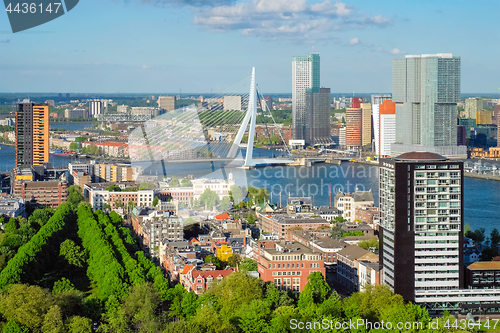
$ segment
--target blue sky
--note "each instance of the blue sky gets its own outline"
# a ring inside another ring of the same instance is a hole
[[[249,76],[252,65],[256,67],[257,81],[263,93],[291,93],[291,60],[293,55],[306,55],[314,51],[321,55],[321,85],[335,92],[391,92],[392,59],[407,54],[452,53],[462,59],[462,93],[498,93],[500,66],[499,55],[500,51],[498,20],[500,1],[420,1],[381,0],[338,2],[326,0],[312,1],[298,0],[82,0],[73,10],[55,20],[23,32],[12,34],[6,12],[0,13],[0,92],[178,93],[181,88],[183,93],[219,92]]]

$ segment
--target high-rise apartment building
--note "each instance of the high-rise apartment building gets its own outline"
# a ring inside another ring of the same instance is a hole
[[[465,114],[465,118],[474,119],[476,119],[476,113],[483,110],[483,100],[480,98],[469,98],[465,100],[465,109],[464,107]]]
[[[293,140],[305,140],[306,135],[305,130],[307,117],[306,112],[306,89],[320,89],[320,59],[319,54],[312,54],[309,56],[297,56],[293,57],[292,66],[292,110],[293,132]]]
[[[373,106],[373,117],[375,137],[375,151],[377,156],[386,156],[390,155],[391,149],[391,144],[395,142],[396,134],[396,104],[390,100],[383,100],[383,103]]]
[[[89,101],[89,111],[90,117],[94,117],[95,119],[100,113],[101,115],[102,102],[99,100],[95,100],[93,101]]]
[[[330,125],[330,88],[320,88],[318,89],[306,89],[306,110],[305,133],[305,145],[312,146],[325,144],[327,145],[332,143]]]
[[[363,147],[367,146],[371,146],[372,138],[372,110],[371,103],[361,103],[360,106],[362,114],[362,145]]]
[[[175,96],[159,96],[158,99],[157,103],[159,107],[166,110],[167,111],[174,111],[177,107],[176,101],[177,103],[177,101]]]
[[[410,152],[391,159],[381,158],[379,163],[380,183],[380,257],[384,273],[383,280],[394,292],[402,295],[406,301],[418,302],[419,298],[433,292],[458,290],[464,287],[463,253],[463,162],[450,160],[438,154],[426,152]]]
[[[391,100],[392,96],[389,94],[371,94],[372,113],[373,133],[375,152],[377,156],[385,156],[380,153],[381,148],[380,139],[380,134],[379,111],[379,107],[383,102],[385,100]],[[394,120],[394,138],[391,143],[395,143],[395,117]],[[385,155],[390,155],[390,144],[389,148]],[[395,116],[395,110],[394,112],[394,118]]]
[[[19,104],[16,113],[16,125],[15,129],[16,137],[16,167],[23,167],[40,166],[49,161],[49,108],[47,104],[37,104],[26,100]]]
[[[360,148],[362,145],[362,108],[346,108],[346,146],[350,148]]]
[[[460,57],[454,57],[450,54],[426,54],[422,55],[407,55],[404,59],[393,59],[393,100],[396,104],[396,143],[392,145],[392,155],[395,156],[402,152],[417,151],[425,150],[447,156],[462,158],[466,156],[466,147],[457,147],[457,129],[456,125],[457,111],[457,104],[460,100]]]

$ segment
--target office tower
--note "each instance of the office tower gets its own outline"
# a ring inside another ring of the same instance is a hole
[[[391,94],[371,94],[372,113],[373,133],[375,152],[377,156],[380,156],[380,138],[379,133],[380,135],[379,118],[379,105],[383,103],[384,100],[391,100]],[[387,154],[388,156],[390,153],[390,146]],[[395,137],[394,139],[391,143],[395,143]]]
[[[391,144],[395,142],[396,132],[396,104],[390,100],[384,99],[380,105],[373,105],[373,118],[375,137],[375,152],[377,156],[386,156],[390,155],[391,149]]]
[[[483,110],[483,100],[480,98],[467,98],[465,102],[465,118],[474,119],[476,119],[476,113]]]
[[[306,112],[306,89],[320,89],[320,59],[319,54],[312,54],[309,56],[297,56],[293,57],[292,66],[292,103],[293,139],[298,140],[305,140]]]
[[[362,145],[362,108],[346,108],[346,146],[352,148],[360,148]]]
[[[475,117],[477,126],[478,125],[489,125],[493,124],[493,111],[485,110],[478,110],[480,111],[476,111],[476,117]]]
[[[242,100],[241,96],[224,96],[224,103],[223,101],[224,106],[224,110],[227,111],[231,110],[240,111],[242,110]]]
[[[463,256],[463,162],[450,160],[438,154],[426,152],[410,152],[391,159],[381,158],[379,162],[380,184],[379,194],[380,212],[380,260],[383,265],[384,276],[383,280],[394,292],[402,295],[405,300],[420,303],[425,297],[436,297],[436,292],[445,294],[449,291],[462,289],[464,285]],[[445,302],[447,301],[434,298],[434,302]]]
[[[360,103],[360,107],[362,112],[362,145],[363,147],[368,146],[372,147],[371,146],[372,139],[372,110],[371,103]]]
[[[466,154],[465,147],[457,147],[457,129],[456,125],[457,111],[457,103],[460,99],[460,57],[454,57],[450,54],[426,54],[422,55],[409,55],[402,59],[393,59],[393,100],[396,104],[396,143],[391,146],[393,157],[402,152],[417,151],[429,151],[452,157],[464,158]]]
[[[49,161],[49,108],[47,104],[36,104],[26,100],[19,104],[16,113],[16,167],[23,167],[40,166]]]
[[[96,118],[101,112],[102,102],[97,100],[93,101],[90,101],[89,104],[90,117],[92,117]]]
[[[157,103],[159,107],[168,111],[174,111],[177,107],[176,101],[177,101],[176,97],[174,96],[159,96],[158,99]]]
[[[332,143],[331,137],[330,122],[330,88],[322,88],[318,89],[306,89],[306,111],[305,134],[305,144],[311,146],[324,144],[328,145]]]

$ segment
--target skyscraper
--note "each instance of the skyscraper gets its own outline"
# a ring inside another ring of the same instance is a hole
[[[391,149],[391,144],[395,142],[396,124],[396,110],[395,103],[390,100],[385,99],[382,104],[374,105],[373,110],[373,114],[375,137],[375,148],[377,156],[386,156],[390,155]]]
[[[16,167],[24,167],[39,166],[49,161],[49,108],[47,104],[37,104],[26,100],[19,104],[16,113]]]
[[[306,134],[306,122],[307,118],[306,113],[306,89],[312,89],[316,90],[320,88],[320,59],[319,54],[312,54],[309,56],[297,56],[293,57],[292,66],[292,110],[293,132],[293,139],[298,140],[305,140]]]
[[[102,102],[99,100],[89,101],[89,111],[90,117],[92,117],[96,118],[101,112]]]
[[[474,119],[476,119],[476,113],[483,110],[483,100],[480,98],[469,98],[465,100],[465,118]]]
[[[415,302],[427,297],[429,293],[455,291],[464,288],[463,250],[463,162],[449,160],[435,153],[423,152],[409,152],[392,159],[381,158],[379,163],[380,183],[380,260],[383,266],[384,275],[383,280],[394,292],[402,295],[405,300]]]
[[[157,103],[159,107],[166,110],[167,111],[174,111],[177,107],[177,100],[175,96],[159,96],[158,99]]]
[[[461,157],[466,153],[465,147],[457,147],[457,129],[456,125],[457,111],[457,103],[460,99],[460,57],[454,57],[450,54],[425,54],[423,55],[409,55],[402,59],[393,59],[393,100],[396,104],[396,142],[392,147],[392,155],[415,150],[422,151],[429,151],[448,156]]]
[[[360,148],[362,145],[362,128],[363,130],[362,121],[362,109],[358,107],[359,108],[346,108],[346,146],[350,148]]]
[[[381,147],[380,140],[380,135],[379,112],[379,107],[383,102],[385,100],[391,100],[392,96],[389,94],[371,94],[372,114],[372,120],[374,132],[373,134],[375,147],[375,151],[377,156],[384,155],[390,155],[390,144],[395,142],[395,108],[394,111],[394,137],[390,143],[386,154],[380,154]]]
[[[305,132],[305,144],[309,146],[320,145],[324,144],[328,145],[332,142],[331,138],[330,121],[330,88],[320,88],[318,89],[306,89],[306,109]]]
[[[363,147],[368,146],[372,147],[371,146],[372,138],[372,110],[371,103],[361,103],[360,106],[362,113],[362,145]]]

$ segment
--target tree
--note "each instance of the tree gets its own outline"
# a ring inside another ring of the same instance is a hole
[[[246,258],[239,264],[238,269],[242,271],[257,271],[258,266],[256,261],[250,258]]]
[[[169,187],[178,187],[179,185],[179,181],[178,177],[175,176],[174,175],[169,183]]]
[[[68,195],[67,200],[71,205],[76,206],[81,202],[85,200],[85,197],[83,196],[81,187],[77,185],[72,185],[67,188]]]
[[[123,202],[121,198],[119,198],[115,200],[114,205],[117,208],[124,208],[124,206]]]
[[[480,261],[491,261],[493,257],[495,257],[499,255],[497,248],[489,247],[485,247],[481,253],[480,257]]]
[[[267,189],[263,188],[259,188],[249,187],[248,190],[248,198],[252,200],[255,204],[264,203],[266,202],[269,196],[269,192]]]
[[[88,318],[84,317],[76,316],[74,316],[69,319],[67,326],[68,330],[69,333],[91,333],[92,331],[92,320]]]
[[[59,280],[55,282],[52,291],[53,295],[55,295],[63,291],[72,290],[76,289],[75,288],[73,284],[67,279],[63,277]]]
[[[234,254],[227,259],[228,265],[231,267],[237,267],[242,261],[242,259],[240,255],[236,253],[237,254]]]
[[[144,190],[153,189],[155,188],[155,184],[150,182],[144,182],[146,183],[141,183],[139,187],[139,190]]]
[[[229,192],[231,200],[234,204],[239,204],[243,198],[243,192],[241,188],[237,185],[232,185],[230,188],[230,192]]]
[[[256,220],[254,215],[250,213],[246,214],[245,218],[247,219],[247,223],[250,224],[255,224]]]
[[[316,271],[308,275],[308,282],[300,294],[298,304],[299,308],[303,308],[308,307],[311,301],[317,304],[322,302],[330,295],[331,289],[326,282],[321,272]]]
[[[226,267],[226,263],[222,261],[218,258],[212,255],[209,255],[205,257],[204,262],[207,263],[212,263],[220,270],[225,268]]]
[[[342,228],[335,226],[334,226],[331,231],[331,238],[338,240],[342,238],[344,233],[344,230]]]
[[[85,261],[84,256],[84,254],[80,246],[76,245],[73,240],[67,239],[60,245],[60,255],[64,257],[68,262],[71,266],[72,265],[79,267],[83,267],[83,262]]]
[[[16,322],[15,320],[11,319],[3,326],[3,328],[2,332],[5,333],[27,333],[30,331],[29,330]]]
[[[372,239],[361,241],[356,245],[366,250],[369,250],[369,248],[373,247],[377,249],[379,249],[379,242],[378,238],[370,238]]]
[[[103,208],[106,210],[109,210],[107,211],[111,210],[111,207],[109,203],[105,203],[107,204],[104,204]]]
[[[500,234],[497,228],[495,228],[491,231],[490,238],[491,246],[494,247],[496,247],[500,242]]]
[[[131,199],[127,204],[127,208],[129,213],[133,210],[134,206],[134,203]],[[154,205],[154,200],[153,203]]]
[[[225,210],[229,208],[230,208],[230,197],[228,196],[224,196],[220,203],[222,209]]]
[[[158,197],[155,197],[153,200],[153,207],[156,207],[158,205],[159,201]]]
[[[121,191],[121,189],[118,185],[112,184],[114,185],[111,185],[107,187],[106,188],[107,191],[114,192],[116,191],[117,192]]]
[[[479,228],[474,231],[474,241],[478,243],[482,243],[484,241],[485,237],[485,228]]]
[[[76,142],[72,142],[71,144],[70,142],[69,148],[71,151],[75,151],[78,150],[78,143]]]
[[[187,179],[183,179],[181,182],[181,187],[189,187],[193,186],[192,182],[191,181]]]
[[[220,199],[217,193],[212,191],[211,190],[207,188],[202,194],[199,199],[200,203],[201,206],[206,208],[207,209],[212,209],[214,205],[218,203]]]
[[[341,216],[338,216],[334,218],[335,223],[344,223],[348,221]]]
[[[467,232],[468,234],[471,230],[470,226],[467,222],[464,226],[464,234],[467,238]]]

